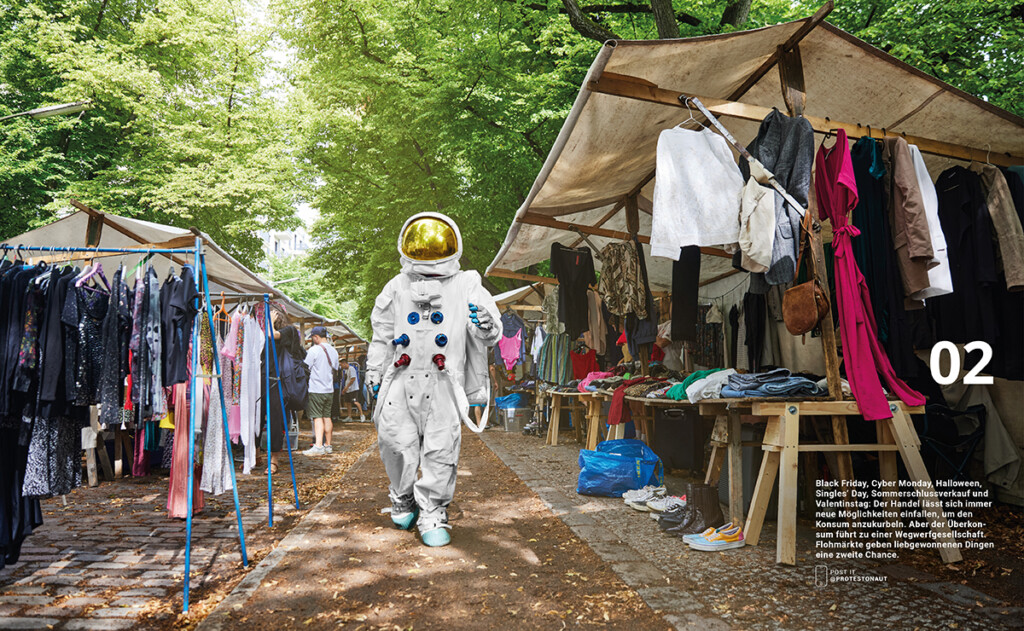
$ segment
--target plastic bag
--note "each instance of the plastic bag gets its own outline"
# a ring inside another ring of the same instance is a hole
[[[659,457],[643,441],[627,439],[605,441],[599,443],[596,451],[581,450],[579,457],[580,472],[577,489],[578,494],[620,497],[625,491],[641,488],[646,485],[660,485],[663,481],[663,465]]]
[[[524,408],[529,407],[529,402],[524,394],[520,393],[514,393],[501,397],[495,397],[495,406],[499,409]]]

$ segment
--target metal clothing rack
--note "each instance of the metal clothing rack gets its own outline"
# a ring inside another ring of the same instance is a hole
[[[205,297],[208,322],[212,333],[214,327],[205,260],[202,250],[202,238],[196,237],[194,247],[186,248],[151,248],[57,247],[0,244],[2,252],[14,251],[17,257],[21,252],[41,252],[50,254],[71,253],[136,254],[142,255],[157,254],[173,254],[192,255],[200,268],[200,274],[195,275],[196,289]],[[196,318],[193,325],[190,388],[191,394],[187,428],[189,440],[187,483],[186,546],[183,586],[183,612],[187,613],[189,609],[190,583],[190,571],[194,493],[194,462],[196,407],[196,381],[199,368],[199,341],[200,319]],[[222,419],[228,462],[232,463],[231,470],[233,496],[240,544],[240,551],[243,567],[248,567],[245,538],[230,441],[230,434],[223,392],[221,388]],[[218,354],[214,348],[215,378],[219,378],[220,368]]]

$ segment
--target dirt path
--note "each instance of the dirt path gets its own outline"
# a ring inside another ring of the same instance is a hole
[[[414,533],[395,530],[380,509],[387,505],[386,477],[375,447],[347,473],[341,493],[308,515],[313,529],[268,575],[247,603],[234,606],[222,628],[272,629],[293,628],[414,629],[558,629],[569,627],[624,629],[664,629],[671,628],[590,549],[578,539],[477,437],[467,433],[463,439],[458,488],[452,518],[453,545],[435,550],[422,545]]]

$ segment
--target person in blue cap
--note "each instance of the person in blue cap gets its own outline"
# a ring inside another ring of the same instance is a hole
[[[462,239],[456,223],[443,214],[428,212],[411,216],[404,224],[397,243],[403,271],[389,281],[375,301],[371,317],[373,333],[367,356],[366,382],[378,395],[372,419],[377,429],[380,454],[390,481],[391,519],[397,527],[409,530],[416,524],[423,544],[442,547],[451,541],[447,510],[454,494],[461,439],[461,422],[478,432],[486,420],[479,424],[469,419],[469,405],[488,402],[489,388],[487,348],[496,344],[502,333],[493,316],[499,312],[493,298],[482,285],[479,272],[461,270]]]

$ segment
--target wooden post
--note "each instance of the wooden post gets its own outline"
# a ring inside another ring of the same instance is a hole
[[[889,494],[898,490],[898,479],[897,454],[892,451],[878,451],[879,465],[879,478],[881,484],[878,490]],[[895,440],[889,423],[878,421],[876,425],[877,443],[884,445],[895,444]],[[898,504],[894,498],[883,496],[881,501],[885,511],[893,511]],[[888,532],[894,532],[899,529],[890,528]]]
[[[891,434],[894,438],[911,480],[918,483],[914,488],[922,506],[922,511],[931,525],[932,533],[943,537],[936,537],[936,541],[943,545],[939,547],[939,553],[943,563],[954,563],[962,560],[960,548],[955,539],[950,536],[951,531],[937,494],[932,483],[920,453],[920,442],[912,424],[900,405],[891,405],[894,417],[885,421],[880,421],[888,426]]]
[[[637,194],[626,196],[625,208],[627,231],[632,239],[639,233],[639,212]]]
[[[784,414],[780,417],[782,446],[779,471],[778,530],[777,538],[777,563],[794,565],[796,561],[795,551],[796,541],[797,487],[799,460],[799,403],[786,403]]]
[[[777,441],[774,437],[778,436],[780,431],[780,417],[773,417],[768,419],[765,433],[764,444],[768,449],[764,452],[761,464],[744,530],[747,545],[757,545],[780,464],[780,454],[778,448],[773,445]]]
[[[779,64],[779,70],[784,100],[790,117],[802,116],[806,100],[806,93],[799,44],[791,49],[787,50],[782,46],[778,46]]]
[[[730,409],[728,413],[728,444],[727,451],[729,463],[729,504],[730,520],[735,524],[743,523],[744,519],[742,451],[740,414],[738,410]]]

